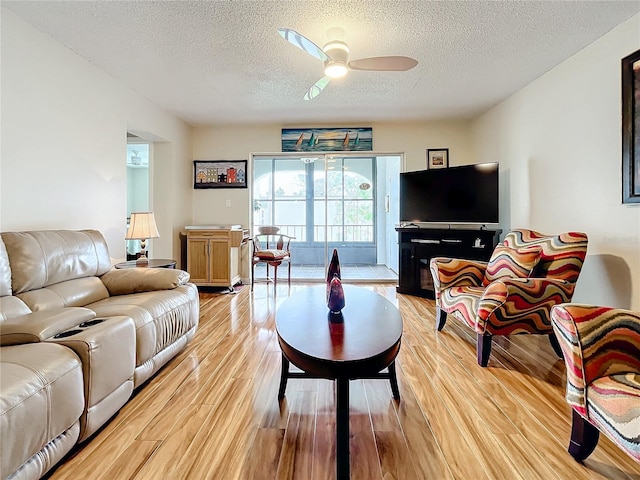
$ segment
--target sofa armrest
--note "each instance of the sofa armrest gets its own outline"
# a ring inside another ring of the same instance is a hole
[[[436,300],[438,300],[442,291],[455,286],[481,286],[485,273],[487,262],[441,257],[435,257],[430,260],[429,265],[433,279],[436,296]]]
[[[137,268],[135,269],[114,269],[104,274],[100,278],[111,296],[145,292],[152,291],[173,289],[189,282],[190,276],[188,272],[177,269],[155,268]]]
[[[97,315],[92,310],[80,307],[64,307],[47,310],[42,310],[9,319],[0,324],[0,345],[4,346],[39,342],[43,341],[84,322],[92,319]]]
[[[564,304],[553,307],[551,314],[553,328],[563,352],[567,371],[567,382],[566,399],[580,414],[587,418],[586,389],[595,379],[620,373],[640,373],[640,313],[627,310],[596,306],[576,304]]]
[[[550,317],[551,310],[555,305],[570,301],[573,294],[574,285],[570,282],[563,280],[551,278],[503,278],[492,282],[486,287],[479,302],[476,328],[476,332],[503,335],[526,332],[535,333],[552,332]]]

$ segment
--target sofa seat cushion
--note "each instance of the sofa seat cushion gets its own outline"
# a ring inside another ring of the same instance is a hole
[[[47,343],[32,344],[1,347],[0,355],[0,477],[5,478],[19,468],[28,460],[44,448],[53,440],[75,425],[82,414],[84,406],[82,367],[79,359],[72,350],[60,345]],[[73,431],[76,437],[72,442],[63,442],[69,450],[77,438],[79,430],[77,426]]]
[[[620,447],[635,459],[640,461],[640,375],[636,373],[627,373],[598,378],[587,388],[588,410],[589,420],[593,423]]]
[[[289,252],[286,250],[270,249],[265,250],[260,250],[255,252],[255,256],[259,259],[265,261],[275,261],[282,260],[289,257]]]
[[[124,315],[133,318],[136,330],[136,367],[141,365],[198,325],[198,291],[194,284],[186,284],[171,290],[164,290],[114,296],[86,306],[95,311],[98,317]]]
[[[484,287],[464,286],[450,288],[444,291],[440,300],[443,310],[461,320],[475,330],[475,323],[469,323],[468,319],[473,319],[477,310],[477,305],[484,291]]]

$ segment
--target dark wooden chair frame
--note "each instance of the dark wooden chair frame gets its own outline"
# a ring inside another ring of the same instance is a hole
[[[274,285],[274,290],[277,285],[277,271],[279,266],[283,263],[287,263],[288,267],[288,285],[290,288],[291,282],[291,263],[290,242],[296,238],[279,232],[279,227],[260,227],[259,233],[254,236],[252,240],[253,245],[251,275],[251,290],[253,291],[255,280],[255,265],[262,263],[266,264],[267,272],[267,282],[273,281]],[[258,252],[267,250],[283,250],[289,253],[283,258],[277,258],[272,260],[259,257]],[[274,268],[273,278],[269,278],[269,265]],[[264,246],[263,248],[258,248]]]
[[[600,433],[598,429],[585,419],[576,411],[572,409],[572,422],[571,437],[568,449],[569,454],[577,461],[581,462],[587,458],[594,450],[598,444]]]

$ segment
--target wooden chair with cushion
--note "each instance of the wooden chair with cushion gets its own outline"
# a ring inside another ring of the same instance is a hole
[[[489,262],[483,262],[445,258],[432,258],[430,264],[436,297],[436,327],[438,331],[444,327],[448,314],[457,318],[474,330],[477,336],[477,358],[479,366],[486,366],[490,356],[492,337],[496,335],[531,334],[547,335],[556,353],[561,357],[561,350],[552,328],[550,316],[552,306],[571,301],[587,250],[587,234],[572,232],[556,235],[544,235],[531,230],[519,229],[507,233],[503,243],[496,247]]]
[[[295,237],[280,233],[280,228],[273,226],[264,226],[258,228],[258,234],[253,237],[252,271],[251,272],[251,290],[253,290],[255,279],[255,265],[262,263],[266,264],[267,272],[266,277],[269,282],[269,266],[274,267],[273,279],[274,289],[277,285],[277,271],[279,266],[285,262],[288,266],[288,284],[290,287],[291,273],[291,264],[290,243]]]

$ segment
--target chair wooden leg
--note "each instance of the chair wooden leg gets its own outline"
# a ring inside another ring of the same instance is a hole
[[[485,367],[487,366],[491,351],[492,341],[492,336],[478,333],[477,336],[477,361],[480,366]]]
[[[278,265],[274,265],[274,273],[273,277],[274,287],[274,291],[276,290],[277,284],[277,273]]]
[[[290,289],[291,283],[291,263],[289,260],[288,265],[288,286]]]
[[[559,358],[564,358],[563,353],[558,340],[555,334],[553,332],[548,335],[549,341],[554,351]]]
[[[439,308],[441,307],[436,307],[436,329],[437,331],[441,331],[445,325],[447,318],[447,313]]]
[[[255,272],[254,274],[255,265],[252,261],[251,272],[251,290],[252,292],[254,288],[254,284],[255,278],[254,280]]]
[[[583,418],[579,413],[572,409],[572,423],[571,438],[568,450],[570,454],[576,461],[581,462],[589,456],[593,452],[597,445],[599,438],[599,432],[596,427]]]

